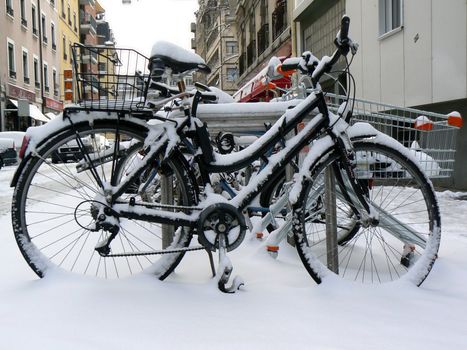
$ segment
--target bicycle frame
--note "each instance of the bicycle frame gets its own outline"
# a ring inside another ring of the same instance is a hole
[[[260,158],[272,147],[281,140],[311,113],[317,107],[321,113],[312,118],[299,133],[288,140],[285,147],[271,157],[265,168],[247,185],[239,191],[235,197],[228,202],[242,212],[262,190],[264,186],[277,172],[282,170],[298,153],[301,149],[326,131],[329,126],[329,116],[322,92],[318,93],[311,95],[298,106],[299,110],[292,113],[286,113],[260,138],[251,145],[261,145],[252,152],[247,148],[236,153],[240,156],[231,164],[222,163],[230,156],[216,155],[216,161],[209,163],[200,158],[200,165],[203,171],[209,173],[232,172],[240,169]],[[178,143],[169,140],[167,133],[172,135],[177,126],[173,126],[173,130],[162,132],[161,129],[149,140],[151,145],[149,152],[140,163],[123,182],[111,189],[111,198],[112,208],[122,217],[130,219],[136,219],[165,224],[192,226],[198,221],[198,213],[177,213],[156,209],[162,206],[147,204],[138,204],[133,206],[118,201],[119,196],[138,178],[147,167],[154,163],[156,159],[163,152],[167,155],[174,151]],[[185,208],[186,210],[193,209],[203,210],[203,206],[196,208]],[[191,122],[195,123],[199,121],[193,117]],[[166,129],[172,126],[166,125]]]

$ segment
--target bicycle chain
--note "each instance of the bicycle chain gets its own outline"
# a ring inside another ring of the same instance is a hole
[[[170,254],[188,252],[192,251],[205,250],[206,248],[202,246],[198,246],[200,247],[183,248],[177,249],[171,249],[156,251],[138,252],[128,253],[124,253],[112,254],[104,255],[103,257],[107,258],[112,257],[124,257],[137,256],[158,255]]]

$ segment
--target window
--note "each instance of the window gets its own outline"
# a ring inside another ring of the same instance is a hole
[[[43,70],[44,80],[44,86],[45,92],[49,93],[49,89],[48,72],[48,67],[47,63],[44,63]]]
[[[41,23],[42,35],[43,43],[47,44],[48,39],[47,41],[46,28],[46,19],[44,14],[42,14],[41,19]]]
[[[57,81],[57,71],[54,67],[53,69],[53,82],[54,96],[58,96],[59,92]]]
[[[37,36],[38,34],[37,24],[36,15],[36,8],[34,4],[32,4],[31,15],[32,13],[32,28],[33,34]]]
[[[14,16],[14,13],[12,5],[12,0],[6,0],[6,11],[8,15],[13,16]]]
[[[61,0],[61,14],[62,18],[65,18],[66,17],[65,13],[65,9],[64,0]]]
[[[230,55],[237,54],[237,43],[234,41],[227,41],[226,44],[226,51],[227,55]]]
[[[69,4],[67,9],[68,19],[68,23],[71,27],[72,24],[71,19],[71,11],[70,6]]]
[[[74,11],[73,18],[73,23],[74,31],[77,32],[77,17],[75,12]]]
[[[71,45],[67,47],[69,48],[70,63],[73,63],[73,58],[72,49]]]
[[[34,56],[33,64],[34,74],[34,78],[36,90],[40,88],[40,84],[39,67],[39,61],[38,57]]]
[[[67,60],[67,56],[66,43],[66,37],[64,34],[62,38],[63,55],[63,59],[66,60]]]
[[[56,46],[55,29],[55,25],[52,21],[51,24],[51,33],[52,49],[55,50],[56,50]]]
[[[28,56],[28,52],[27,50],[23,48],[22,55],[23,73],[23,79],[24,83],[28,84],[30,83],[29,74],[29,67]]]
[[[8,62],[8,65],[9,77],[13,79],[16,79],[16,74],[15,55],[15,47],[14,42],[8,39],[7,40]]]
[[[25,0],[20,0],[20,8],[21,20],[21,24],[25,27],[27,27],[26,11],[25,8]]]
[[[395,29],[402,27],[402,11],[403,7],[402,4],[402,0],[379,0],[379,9],[380,31],[380,35],[387,33]]]
[[[227,68],[226,75],[226,80],[229,81],[233,82],[237,80],[238,78],[238,72],[237,68]]]

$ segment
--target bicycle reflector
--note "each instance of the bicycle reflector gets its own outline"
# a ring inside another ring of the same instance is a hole
[[[29,136],[25,135],[23,138],[22,143],[19,154],[19,158],[22,159],[23,159],[24,155],[30,140]]]
[[[431,131],[433,127],[433,123],[432,122],[428,117],[424,116],[421,116],[417,117],[414,123],[414,128],[418,130],[427,131]]]
[[[460,128],[463,126],[463,121],[460,113],[456,111],[455,111],[448,113],[448,125],[449,125]]]

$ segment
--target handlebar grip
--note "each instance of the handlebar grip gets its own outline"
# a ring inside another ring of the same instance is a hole
[[[349,29],[350,19],[347,15],[344,15],[342,18],[341,22],[340,37],[341,42],[346,42],[348,38],[348,33]]]
[[[283,75],[289,75],[289,74],[294,72],[298,67],[298,65],[296,64],[283,64],[279,66],[278,65],[277,71]]]
[[[209,92],[212,90],[206,85],[199,82],[195,82],[194,84],[196,88],[197,88],[204,91]]]

